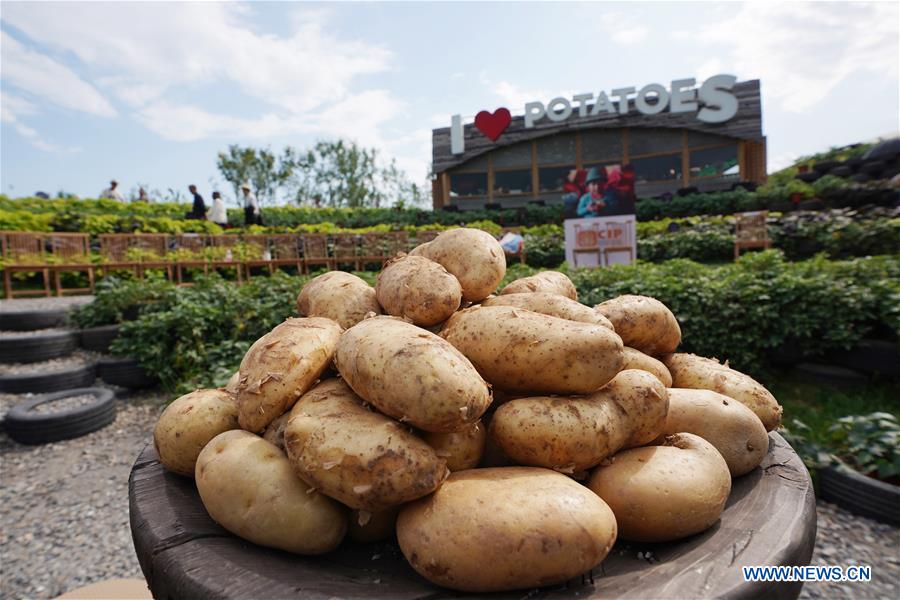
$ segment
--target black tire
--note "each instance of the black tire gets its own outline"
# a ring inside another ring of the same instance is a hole
[[[811,183],[815,181],[823,175],[817,171],[808,171],[810,172],[798,173],[795,178],[807,183]]]
[[[17,394],[30,393],[44,393],[88,387],[93,384],[96,377],[96,365],[92,363],[87,365],[83,365],[66,370],[32,375],[8,375],[0,376],[0,392]]]
[[[835,503],[853,513],[900,527],[900,486],[891,485],[865,476],[847,467],[839,468],[829,467],[819,471],[819,491],[821,499]]]
[[[850,180],[859,183],[864,183],[872,180],[874,178],[870,175],[865,173],[856,173],[849,177]]]
[[[8,412],[4,423],[7,434],[13,439],[23,444],[36,444],[47,443],[81,436],[101,428],[114,421],[116,416],[116,407],[114,393],[109,389],[84,387],[46,395],[25,401],[14,406]],[[95,395],[95,402],[79,407],[48,414],[33,413],[32,409],[41,404],[84,394]]]
[[[834,175],[840,177],[847,177],[853,174],[853,169],[846,165],[841,165],[830,170],[828,174]]]
[[[805,362],[797,365],[793,370],[794,374],[809,381],[832,386],[852,386],[866,383],[867,378],[859,372],[853,370],[837,366]]]
[[[29,363],[42,361],[69,355],[78,347],[77,335],[73,332],[65,331],[63,332],[47,333],[39,335],[17,335],[0,337],[0,363]]]
[[[797,210],[821,210],[825,208],[825,205],[823,201],[819,199],[813,198],[814,199],[805,200],[801,202],[797,205]]]
[[[105,382],[114,385],[127,388],[141,388],[151,386],[157,381],[152,377],[142,368],[138,364],[136,360],[129,358],[104,358],[99,361],[98,366],[99,377]]]
[[[840,366],[871,374],[879,374],[887,376],[900,376],[900,344],[878,340],[862,340],[857,347],[847,351],[835,351],[828,354],[826,359],[830,362]]]
[[[812,168],[817,172],[824,175],[834,168],[841,166],[841,162],[834,160],[823,160],[825,161],[820,161],[814,164]]]
[[[87,350],[102,353],[107,353],[112,342],[117,337],[120,325],[116,324],[81,329],[80,334],[80,339],[81,347]]]
[[[886,167],[881,171],[880,178],[883,179],[890,179],[899,174],[900,174],[900,163],[895,163]]]
[[[887,163],[881,160],[872,160],[864,163],[859,167],[859,172],[867,174],[874,176],[881,172],[887,165]]]
[[[29,331],[64,326],[68,323],[68,311],[61,309],[56,310],[34,311],[0,312],[0,330],[7,331]]]

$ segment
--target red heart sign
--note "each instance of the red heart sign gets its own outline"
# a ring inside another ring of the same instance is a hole
[[[474,124],[484,135],[492,141],[496,141],[511,123],[511,115],[509,110],[505,108],[499,108],[493,114],[486,111],[481,111],[476,115]]]

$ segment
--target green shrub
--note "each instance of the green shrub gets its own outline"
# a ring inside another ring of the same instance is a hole
[[[150,273],[145,279],[125,279],[115,276],[106,277],[97,284],[93,301],[76,309],[71,316],[72,321],[81,328],[85,328],[122,323],[126,318],[136,316],[132,313],[151,312],[165,306],[174,297],[176,286],[161,276]]]
[[[900,477],[900,425],[894,415],[883,412],[876,412],[867,415],[859,416],[849,416],[839,419],[829,430],[830,435],[827,446],[841,462],[864,474],[873,476],[883,480]]]

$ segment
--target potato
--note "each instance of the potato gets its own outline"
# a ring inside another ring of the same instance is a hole
[[[556,394],[585,394],[595,391],[607,383],[622,369],[622,341],[615,333],[599,325],[566,320],[509,306],[477,306],[455,313],[447,322],[440,334],[463,353],[490,383],[508,392],[523,391]]]
[[[547,292],[534,292],[532,293],[506,293],[486,299],[480,304],[484,306],[497,306],[504,305],[517,307],[552,316],[569,320],[596,324],[614,330],[612,323],[598,311],[560,294]]]
[[[240,427],[248,431],[261,432],[269,423],[292,407],[295,401],[313,385],[330,365],[342,330],[336,322],[327,318],[312,317],[308,318],[289,318],[254,343],[243,358],[240,367],[240,379],[237,396]]]
[[[240,371],[238,370],[231,376],[226,385],[223,389],[234,395],[237,394],[240,381]]]
[[[196,483],[202,501],[210,517],[229,531],[250,542],[299,554],[323,554],[336,548],[344,537],[347,527],[346,509],[327,497],[312,490],[295,475],[288,460],[278,448],[256,435],[245,431],[235,430],[217,435],[201,452],[196,465]]]
[[[491,399],[488,387],[469,360],[453,346],[436,335],[393,317],[380,316],[365,320],[345,332],[338,343],[335,362],[342,377],[358,395],[387,415],[426,431],[446,432],[464,429],[477,421],[490,405]]]
[[[587,486],[607,503],[614,512],[621,539],[640,542],[667,542],[705,531],[719,519],[731,490],[731,478],[725,461],[712,445],[698,436],[688,433],[679,433],[665,438],[663,445],[641,447],[622,451],[594,470]]]
[[[262,436],[266,440],[275,445],[285,453],[284,431],[290,416],[290,412],[286,412],[270,423],[266,428]]]
[[[651,297],[634,295],[623,295],[596,305],[595,308],[607,317],[612,323],[615,330],[621,337],[625,345],[652,356],[673,352],[681,342],[680,327],[673,313],[661,302]]]
[[[238,407],[233,395],[223,390],[203,389],[181,396],[166,407],[155,426],[154,435],[154,443],[160,462],[167,470],[189,477],[193,477],[198,456],[205,445],[212,439],[223,432],[238,428]]]
[[[361,543],[370,543],[388,540],[394,537],[397,517],[402,506],[397,506],[373,513],[367,511],[355,510],[351,511],[347,535],[351,540]]]
[[[544,271],[532,276],[517,279],[505,286],[501,292],[501,295],[542,292],[543,293],[552,293],[564,296],[574,301],[577,301],[577,291],[573,283],[565,274],[555,271]]]
[[[621,372],[606,386],[588,396],[580,397],[537,397],[516,399],[500,406],[495,412],[490,425],[490,436],[511,459],[519,464],[550,468],[570,475],[596,465],[622,448],[646,444],[653,440],[662,432],[665,425],[668,402],[666,388],[651,374],[638,370],[627,370]]]
[[[292,409],[284,434],[287,455],[300,478],[308,484],[350,507],[375,512],[424,496],[438,487],[448,473],[445,461],[439,458],[432,448],[394,420],[368,409],[357,395],[341,379],[331,379],[322,382],[301,397]]]
[[[376,298],[375,290],[364,280],[349,273],[338,271],[330,271],[314,278],[304,285],[297,299],[297,309],[300,316],[328,318],[336,322],[344,329],[351,327],[363,319],[370,313],[381,314],[381,308]]]
[[[426,242],[417,246],[411,250],[408,254],[412,256],[425,256],[425,251],[429,246],[432,242]]]
[[[715,391],[737,400],[752,410],[762,422],[767,431],[774,431],[781,422],[782,408],[772,394],[764,387],[749,376],[730,368],[727,363],[723,365],[716,360],[685,353],[677,353],[663,357],[662,361],[671,373],[673,380],[673,387],[680,388],[705,389]]]
[[[666,387],[672,387],[672,377],[668,370],[662,362],[635,349],[627,346],[623,350],[624,362],[623,369],[639,369],[653,374]]]
[[[549,470],[525,467],[467,470],[453,473],[437,492],[402,508],[397,523],[398,542],[405,557],[418,573],[436,585],[467,592],[487,592],[529,588],[559,584],[598,565],[612,548],[616,538],[616,522],[608,506],[587,488],[564,476]]]
[[[429,327],[443,322],[460,307],[462,290],[459,281],[442,266],[424,257],[408,255],[392,259],[377,276],[375,291],[378,302],[388,314],[400,317],[422,327]]]
[[[423,256],[442,265],[457,278],[461,286],[463,300],[476,303],[494,292],[504,277],[506,270],[505,252],[498,242],[489,234],[481,230],[469,228],[458,228],[442,232],[433,240],[414,249],[411,254]]]
[[[669,409],[663,434],[670,435],[680,432],[692,433],[701,437],[714,446],[724,458],[732,477],[737,477],[748,473],[761,463],[768,450],[768,435],[761,422],[749,408],[731,398],[710,390],[669,388]]]
[[[474,468],[478,465],[484,452],[487,434],[484,425],[479,421],[471,426],[458,432],[441,433],[423,432],[422,437],[426,443],[434,449],[437,456],[445,460],[448,468],[451,472]]]

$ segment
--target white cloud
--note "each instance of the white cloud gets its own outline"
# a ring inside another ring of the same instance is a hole
[[[900,65],[897,29],[900,7],[897,3],[770,3],[755,2],[743,4],[735,14],[712,24],[694,34],[693,39],[730,48],[730,56],[727,62],[741,79],[759,78],[764,81],[763,93],[787,112],[802,112],[819,103],[841,82],[860,72],[870,72],[896,81]]]
[[[48,57],[30,50],[3,30],[0,35],[3,51],[3,62],[2,77],[5,82],[32,95],[42,98],[60,107],[76,110],[103,117],[116,117],[116,111],[103,95],[68,68]]]
[[[79,152],[81,148],[66,148],[47,141],[35,130],[19,120],[19,116],[36,114],[37,110],[35,106],[26,100],[3,92],[0,96],[0,122],[12,127],[31,144],[41,150],[54,153],[71,152]]]
[[[597,20],[598,24],[603,32],[615,43],[622,45],[632,45],[640,43],[646,40],[650,33],[648,28],[640,23],[641,17],[637,15],[629,14],[621,12],[603,12]]]

